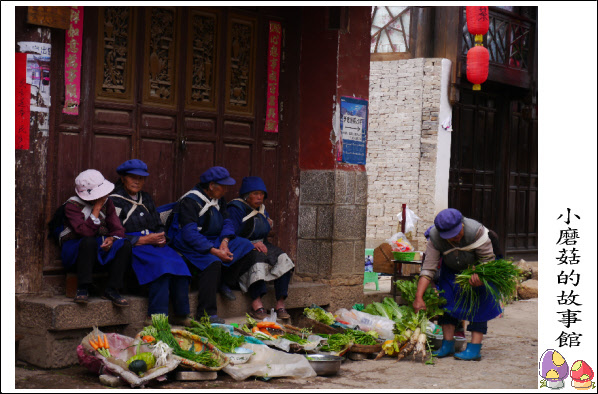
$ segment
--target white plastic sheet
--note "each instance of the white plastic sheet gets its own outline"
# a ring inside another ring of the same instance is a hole
[[[255,352],[246,364],[228,365],[222,369],[237,381],[243,380],[251,376],[262,377],[280,377],[303,378],[315,377],[317,375],[305,357],[305,356],[297,354],[290,354],[267,347],[269,346],[246,343],[242,346]]]

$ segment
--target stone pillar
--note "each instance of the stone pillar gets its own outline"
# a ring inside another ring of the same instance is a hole
[[[335,283],[355,284],[363,280],[366,219],[367,215],[367,177],[365,172],[338,170],[320,170],[302,171],[300,181],[300,189],[298,243],[298,257],[297,274],[315,279],[336,279]]]

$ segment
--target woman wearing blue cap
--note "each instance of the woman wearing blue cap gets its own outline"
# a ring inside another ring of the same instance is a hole
[[[172,241],[172,247],[179,251],[197,271],[198,281],[198,298],[197,319],[208,314],[212,323],[224,323],[224,320],[217,316],[217,303],[216,296],[219,286],[224,296],[234,300],[234,296],[228,288],[221,285],[222,268],[238,264],[245,265],[247,261],[252,261],[252,255],[253,245],[246,239],[236,237],[233,226],[227,215],[224,197],[228,186],[236,183],[225,168],[217,166],[209,169],[201,174],[199,183],[182,197],[172,210],[168,234]]]
[[[444,308],[448,311],[438,319],[443,331],[443,340],[441,348],[433,354],[440,358],[452,355],[457,359],[466,360],[480,360],[483,335],[487,333],[487,322],[499,315],[502,311],[490,294],[486,290],[478,276],[474,274],[470,280],[470,284],[476,288],[480,295],[481,304],[479,309],[472,317],[465,306],[454,306],[458,297],[459,288],[455,281],[455,275],[469,266],[494,260],[495,256],[489,230],[477,221],[462,216],[460,211],[450,208],[442,211],[436,216],[433,227],[429,229],[429,237],[413,307],[417,311],[427,308],[423,299],[423,294],[434,276],[441,258],[442,262],[437,286],[439,290],[444,290],[443,297],[448,300]],[[472,332],[472,339],[465,350],[459,353],[455,353],[454,331],[460,319],[470,321],[467,330]]]
[[[252,176],[243,179],[239,197],[228,204],[229,215],[234,226],[236,235],[250,240],[259,254],[255,257],[256,262],[250,266],[240,267],[237,274],[226,279],[238,282],[242,290],[249,293],[252,299],[252,309],[249,314],[259,321],[268,316],[260,298],[267,293],[266,281],[274,281],[276,304],[275,309],[278,318],[285,319],[290,318],[284,303],[288,295],[288,287],[294,267],[293,263],[286,253],[278,247],[267,241],[267,237],[273,223],[268,214],[263,203],[267,196],[266,186],[260,177]]]
[[[168,315],[170,298],[172,297],[173,309],[175,316],[171,318],[171,324],[190,325],[189,314],[190,310],[188,293],[191,274],[184,260],[172,249],[168,247],[163,224],[150,195],[142,190],[146,179],[148,175],[147,166],[142,160],[133,159],[125,162],[117,168],[117,172],[120,176],[113,193],[110,195],[128,238],[133,246],[132,252],[133,256],[132,266],[140,285],[148,285],[148,318],[145,322],[146,326],[151,324],[151,314],[163,314]]]

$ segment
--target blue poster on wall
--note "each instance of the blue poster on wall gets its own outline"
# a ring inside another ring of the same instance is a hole
[[[341,97],[340,112],[340,123],[341,137],[338,157],[343,163],[365,165],[366,161],[366,151],[368,102],[367,100],[349,97]]]

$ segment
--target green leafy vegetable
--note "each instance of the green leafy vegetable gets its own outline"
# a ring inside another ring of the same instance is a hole
[[[326,311],[320,308],[316,307],[317,308],[304,308],[304,315],[310,319],[315,320],[324,324],[330,325],[334,323],[335,319],[332,313]]]
[[[192,319],[191,321],[192,327],[188,327],[187,330],[188,331],[199,336],[204,337],[211,343],[224,353],[234,353],[235,348],[239,347],[241,344],[245,343],[245,338],[234,336],[221,328],[212,326],[209,319],[209,316],[206,315],[198,322]]]
[[[459,294],[455,306],[461,306],[468,311],[466,316],[473,316],[479,309],[481,300],[479,291],[468,283],[473,274],[477,274],[479,278],[496,303],[500,307],[501,302],[506,303],[510,302],[513,298],[515,294],[517,284],[521,276],[521,270],[509,260],[500,259],[475,266],[471,266],[455,276],[455,281],[459,286],[461,290]]]

